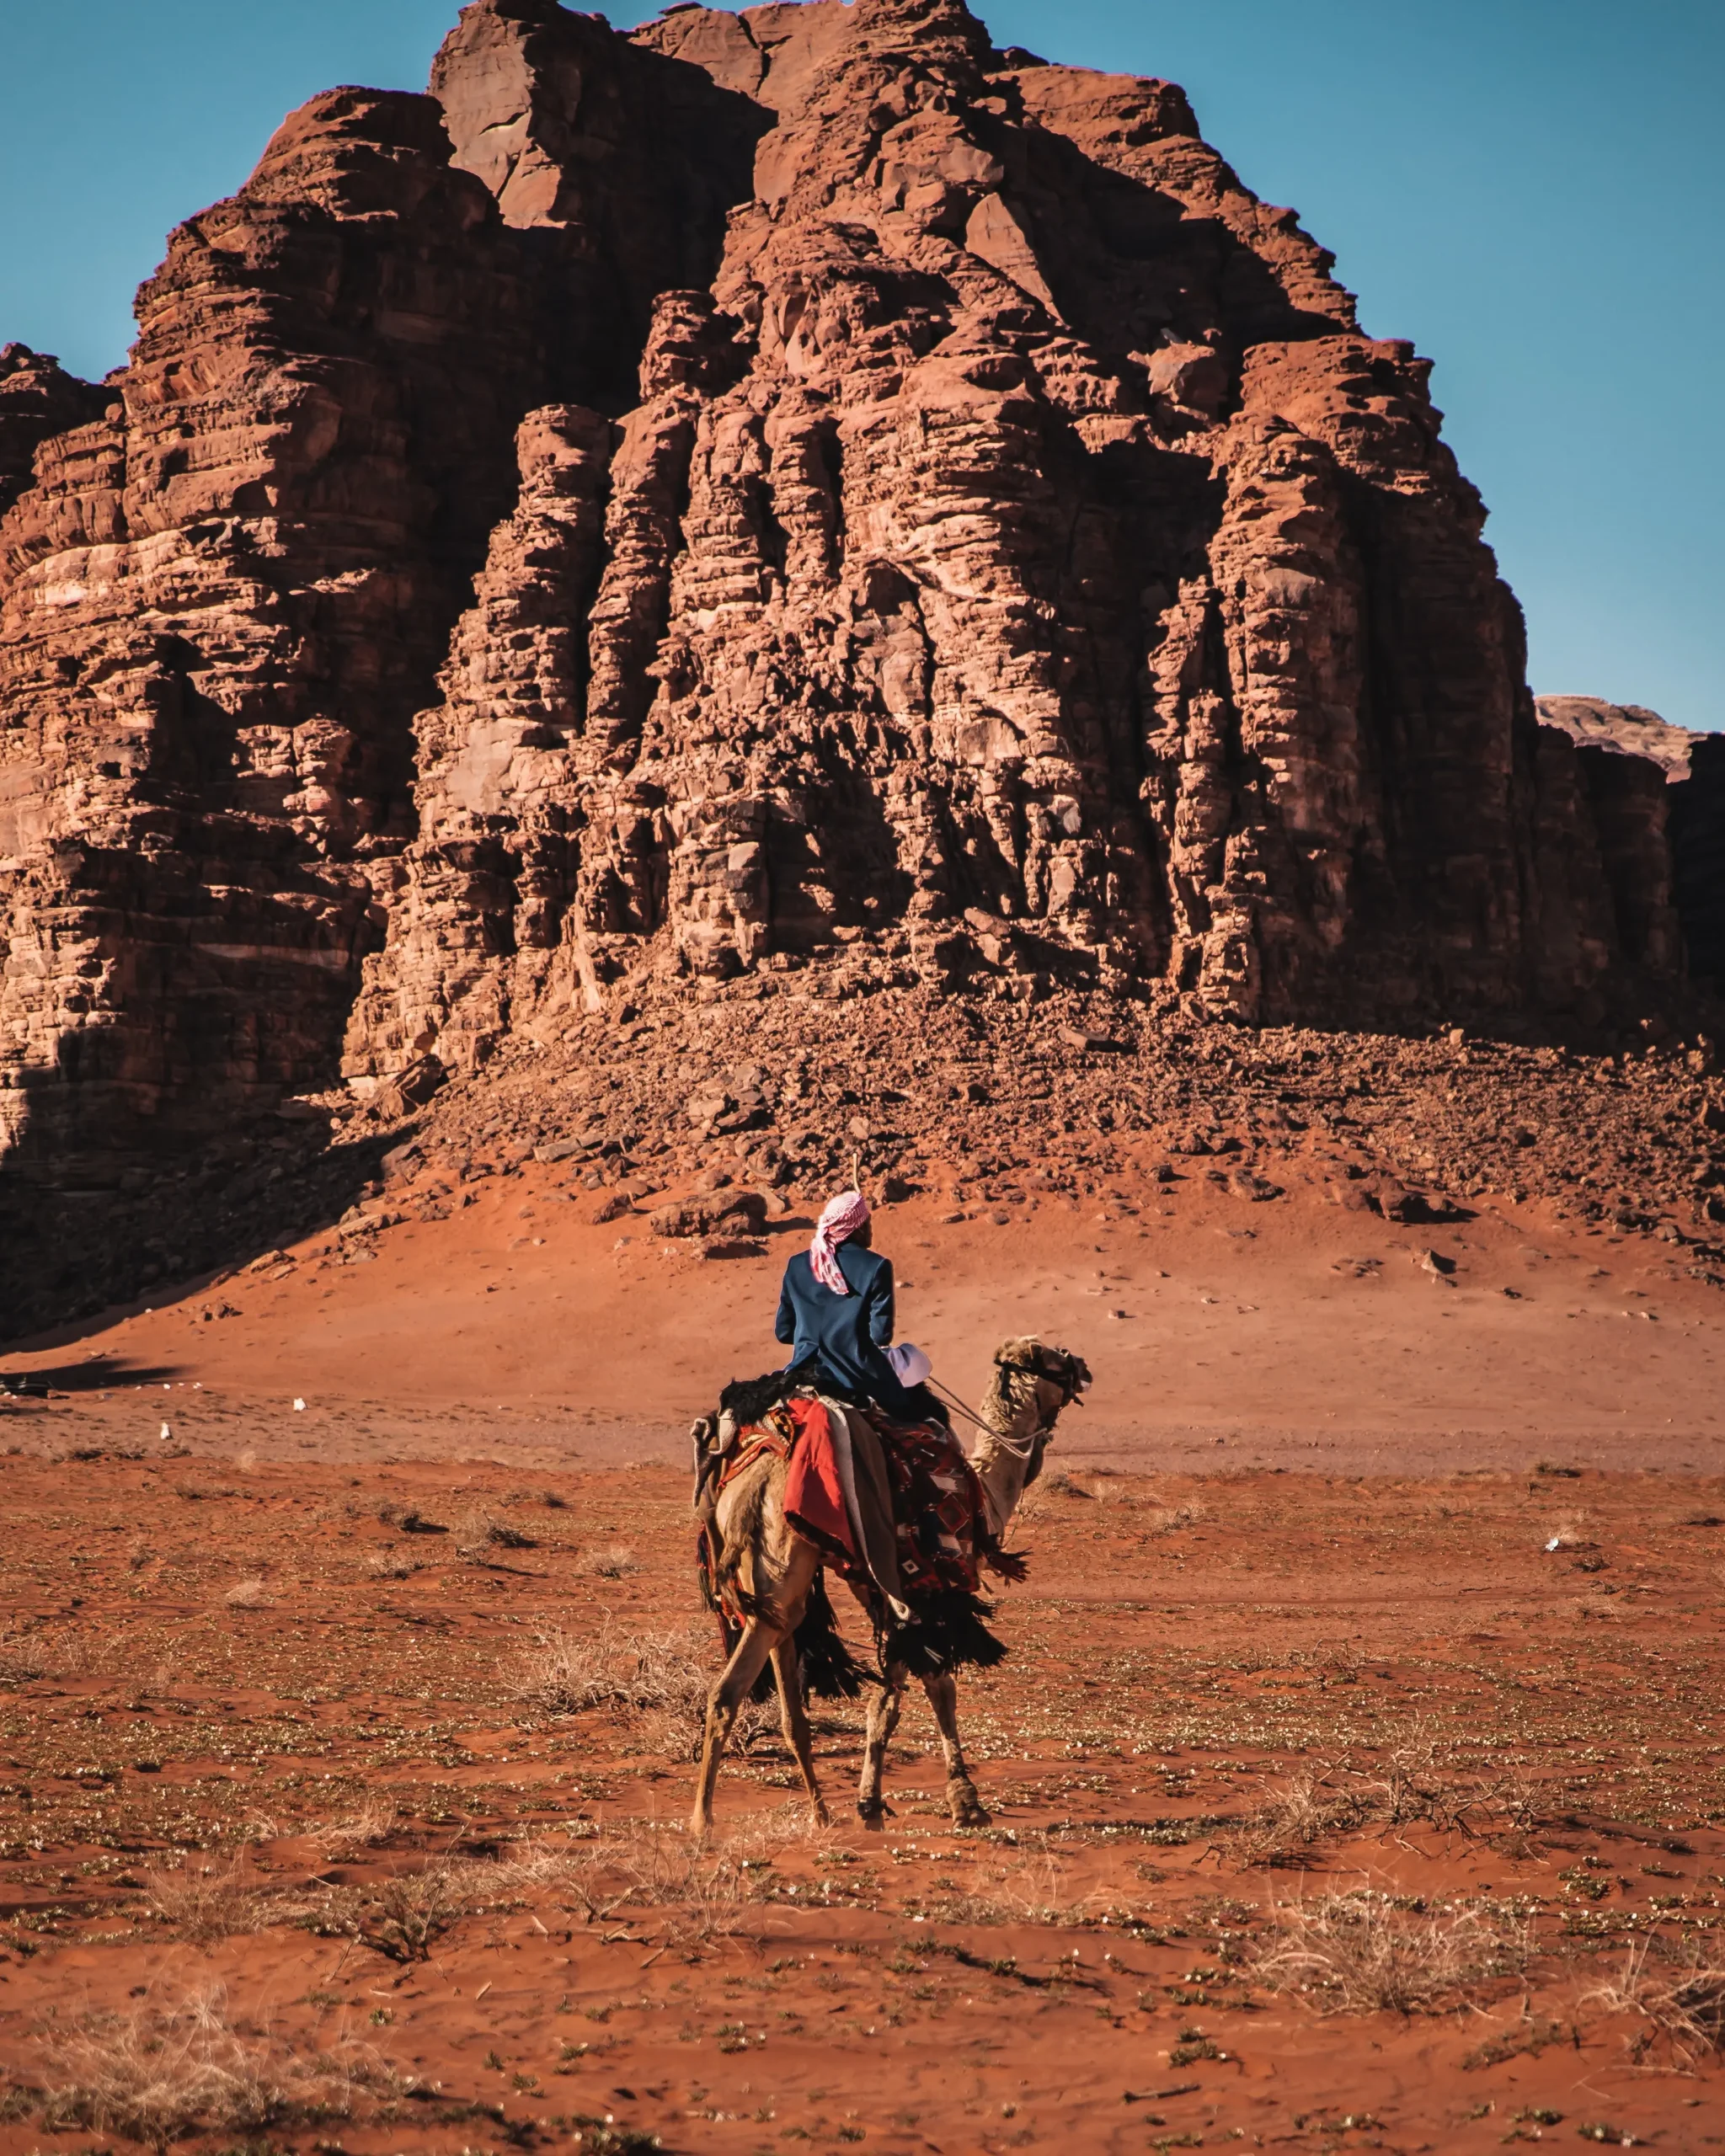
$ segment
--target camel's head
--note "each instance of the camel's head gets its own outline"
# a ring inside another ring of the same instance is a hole
[[[1042,1437],[1046,1437],[1061,1411],[1069,1404],[1080,1399],[1092,1380],[1089,1368],[1081,1358],[1032,1337],[1007,1340],[996,1352],[988,1405],[1007,1422],[1016,1421],[1033,1406]]]
[[[992,1379],[983,1409],[983,1420],[1013,1449],[1028,1438],[1027,1468],[1022,1487],[1027,1487],[1038,1479],[1057,1417],[1068,1404],[1080,1400],[1092,1378],[1083,1358],[1029,1337],[1005,1341],[996,1353]]]

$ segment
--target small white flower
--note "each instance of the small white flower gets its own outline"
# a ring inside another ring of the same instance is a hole
[[[306,1406],[305,1399],[299,1397],[296,1397],[293,1402],[294,1412],[304,1412]]]

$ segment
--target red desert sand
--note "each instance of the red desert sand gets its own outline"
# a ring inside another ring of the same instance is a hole
[[[851,1816],[862,1710],[819,1708],[816,1755],[836,1823],[813,1828],[772,1708],[746,1713],[708,1848],[686,1835],[693,1752],[718,1642],[694,1586],[684,1433],[725,1379],[768,1366],[777,1265],[806,1235],[806,1215],[773,1224],[765,1260],[702,1262],[630,1214],[598,1225],[563,1200],[559,1169],[526,1163],[451,1214],[387,1230],[371,1263],[337,1265],[318,1239],[259,1269],[10,1358],[51,1390],[8,1403],[2,2056],[8,2152],[200,2134],[206,2148],[824,2149],[1494,2148],[1535,2137],[1695,2150],[1717,2144],[1725,1808],[1715,1723],[1725,1538],[1718,1296],[1653,1242],[1499,1202],[1443,1230],[1338,1213],[1309,1192],[1250,1210],[1200,1189],[1163,1212],[1038,1198],[1023,1219],[943,1222],[934,1198],[883,1209],[877,1243],[898,1262],[902,1328],[972,1400],[997,1339],[1030,1329],[1083,1353],[1097,1374],[1014,1529],[1030,1577],[997,1597],[1007,1662],[960,1688],[986,1829],[953,1831],[932,1720],[915,1699],[887,1770],[892,1817],[872,1832]]]

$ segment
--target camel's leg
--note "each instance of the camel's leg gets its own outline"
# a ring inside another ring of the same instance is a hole
[[[956,1679],[950,1673],[924,1678],[924,1686],[939,1730],[948,1770],[948,1804],[955,1825],[964,1827],[981,1827],[989,1823],[989,1815],[982,1806],[966,1766],[958,1728]]]
[[[799,1659],[794,1636],[781,1637],[772,1647],[772,1654],[780,1700],[782,1731],[802,1773],[815,1822],[822,1826],[829,1823],[829,1815],[818,1784],[812,1751],[811,1729],[800,1676]]]
[[[739,1710],[775,1647],[786,1636],[756,1616],[747,1621],[741,1638],[708,1697],[699,1784],[691,1824],[693,1833],[703,1837],[710,1831],[713,1794],[722,1757]]]
[[[889,1662],[884,1669],[883,1685],[870,1700],[864,1757],[857,1802],[858,1814],[868,1827],[879,1830],[886,1812],[881,1794],[884,1761],[888,1747],[900,1718],[907,1672],[901,1664]]]

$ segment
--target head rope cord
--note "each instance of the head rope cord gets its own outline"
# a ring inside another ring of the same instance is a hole
[[[1047,1438],[1053,1427],[1052,1422],[1039,1422],[1020,1444],[1007,1437],[984,1419],[932,1374],[925,1382],[944,1396],[948,1401],[1004,1451],[1022,1460],[1028,1460],[1038,1444]],[[1079,1396],[1077,1387],[1065,1380],[1025,1364],[998,1363],[996,1368],[1059,1386],[1062,1396],[1056,1415]]]

